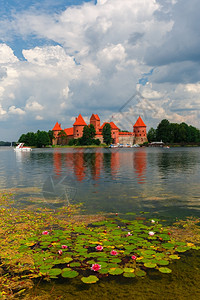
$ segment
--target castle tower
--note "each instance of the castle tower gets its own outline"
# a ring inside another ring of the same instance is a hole
[[[61,130],[62,132],[61,123],[60,125],[57,121],[56,123],[53,129],[52,129],[54,136],[55,139],[53,139],[52,144],[55,145],[57,144],[58,140],[58,135]]]
[[[141,117],[139,115],[139,117],[136,122],[134,126],[133,127],[133,131],[135,135],[135,143],[138,144],[143,144],[143,143],[148,141],[147,139],[146,130],[146,126]]]
[[[96,132],[99,132],[100,124],[100,119],[98,115],[96,114],[92,114],[91,118],[90,119],[90,124],[93,124],[95,128]]]
[[[74,139],[76,139],[82,137],[83,133],[83,130],[84,126],[88,126],[87,125],[83,118],[81,114],[79,114],[79,115],[76,119],[75,123],[73,125],[73,133]]]

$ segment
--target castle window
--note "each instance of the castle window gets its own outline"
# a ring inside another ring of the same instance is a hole
[[[140,135],[141,137],[141,134]]]
[[[79,134],[76,135],[79,136]]]
[[[138,134],[140,132],[138,129]]]
[[[78,133],[78,130],[77,131]]]

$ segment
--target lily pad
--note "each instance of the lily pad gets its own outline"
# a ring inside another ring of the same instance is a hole
[[[154,268],[158,265],[155,263],[148,262],[144,264],[145,267],[150,268]]]
[[[180,259],[180,256],[176,255],[170,255],[169,258],[174,259]]]
[[[135,273],[136,276],[142,277],[146,275],[146,272],[142,270],[137,270]]]
[[[70,257],[65,257],[62,259],[66,262],[64,263],[68,263],[72,261],[73,259]]]
[[[172,271],[172,270],[166,267],[163,267],[159,268],[159,271],[162,273],[171,273]]]
[[[169,264],[169,261],[167,260],[160,260],[159,259],[158,264],[164,266]]]
[[[132,268],[127,268],[129,267],[125,268],[122,270],[126,273],[130,273],[129,272],[133,273],[134,271],[134,269]]]
[[[52,276],[56,276],[61,274],[62,270],[58,268],[56,268],[49,270],[49,272],[48,273],[50,277]]]
[[[123,276],[125,277],[132,278],[137,276],[133,273],[129,272],[125,273],[123,273]]]
[[[123,269],[117,268],[112,268],[109,270],[109,274],[114,275],[119,275],[123,273]]]
[[[62,274],[62,277],[67,278],[74,278],[78,276],[80,274],[76,271],[72,270],[67,271],[69,270],[66,270],[67,268],[62,272],[61,276]]]
[[[72,262],[74,263],[70,263],[70,267],[80,267],[82,265],[78,262]]]
[[[100,274],[108,274],[108,273],[110,269],[108,268],[103,268],[98,271]]]
[[[81,280],[83,283],[90,284],[95,283],[99,280],[96,276],[92,275],[91,275],[87,277],[82,277]]]

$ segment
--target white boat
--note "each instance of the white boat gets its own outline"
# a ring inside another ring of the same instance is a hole
[[[139,148],[141,146],[137,144],[135,144],[131,146],[133,147],[131,148]]]
[[[24,143],[19,143],[19,145],[17,145],[14,149],[14,151],[22,151],[27,152],[28,151],[32,151],[32,148],[28,147],[24,147]]]

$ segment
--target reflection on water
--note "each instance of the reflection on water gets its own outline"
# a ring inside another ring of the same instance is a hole
[[[193,214],[199,215],[200,201],[200,190],[199,186],[200,176],[200,153],[199,148],[180,148],[174,149],[146,148],[112,149],[92,148],[77,149],[73,148],[39,149],[34,149],[31,153],[21,152],[17,153],[10,149],[0,149],[0,188],[17,188],[20,195],[17,201],[22,203],[26,206],[30,200],[22,199],[23,190],[29,188],[36,188],[40,190],[40,193],[30,193],[32,204],[42,203],[42,189],[47,187],[48,177],[59,183],[57,190],[54,194],[59,194],[58,187],[62,188],[62,195],[67,195],[65,186],[59,184],[64,182],[69,190],[69,183],[73,191],[77,189],[74,198],[70,198],[70,202],[75,203],[83,202],[85,207],[86,211],[92,213],[101,211],[108,212],[117,212],[125,213],[131,211],[150,211],[164,216],[168,215],[177,216]],[[63,199],[60,205],[64,205]],[[46,197],[44,202],[47,203]]]

